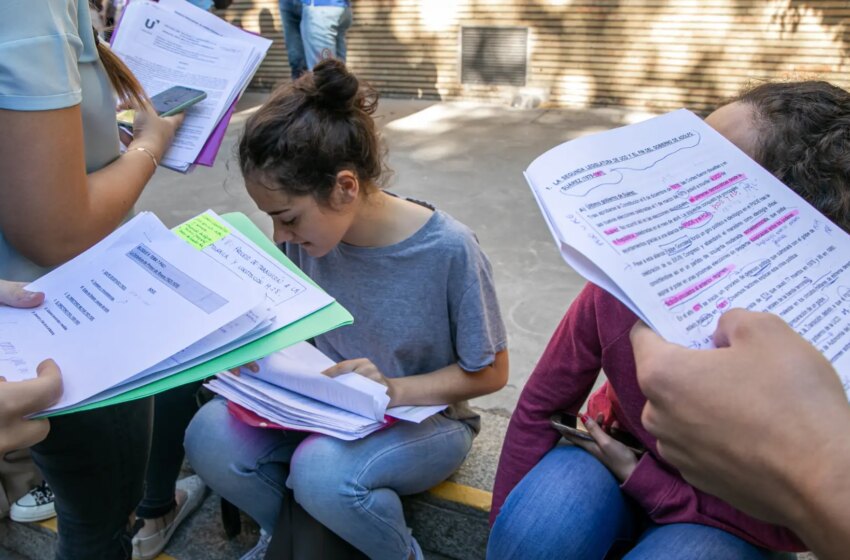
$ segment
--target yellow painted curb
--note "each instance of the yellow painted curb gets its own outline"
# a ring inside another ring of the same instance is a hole
[[[54,532],[57,532],[57,517],[52,518],[37,523],[41,526]]]
[[[36,523],[45,528],[54,532],[57,532],[57,518],[53,516],[53,518],[43,521]],[[163,553],[158,555],[155,560],[176,560],[175,558],[169,555]]]
[[[446,500],[462,504],[485,512],[489,512],[492,499],[492,493],[487,491],[468,486],[446,481],[429,490],[429,493],[436,497]]]

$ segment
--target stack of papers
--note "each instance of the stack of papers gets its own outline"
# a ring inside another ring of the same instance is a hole
[[[409,406],[386,408],[390,400],[385,386],[355,373],[349,373],[332,378],[320,373],[334,365],[333,361],[316,348],[305,342],[287,348],[258,361],[259,371],[255,373],[242,369],[239,377],[225,371],[205,386],[231,401],[273,423],[286,428],[320,433],[345,440],[359,439],[385,426],[387,417],[419,423],[447,406]]]
[[[733,307],[776,313],[831,361],[850,396],[850,236],[691,112],[680,110],[637,124],[574,140],[542,154],[524,172],[563,258],[578,272],[616,297],[666,339],[691,348],[710,348],[720,315]]]
[[[64,394],[46,413],[70,412],[138,398],[194,381],[351,322],[352,317],[273,248],[261,246],[210,210],[170,231],[151,213],[141,213],[89,250],[27,286],[31,290],[45,292],[45,304],[35,309],[0,308],[0,370],[11,382],[35,377],[37,364],[49,357],[55,359],[63,372]],[[239,226],[255,237],[260,233],[243,224]]]
[[[269,49],[272,41],[237,28],[222,19],[183,0],[137,0],[126,5],[112,39],[112,49],[134,73],[150,97],[176,85],[190,87],[207,92],[207,99],[186,110],[186,117],[173,142],[161,163],[174,170],[186,172],[196,163],[211,167],[238,98],[247,86]]]

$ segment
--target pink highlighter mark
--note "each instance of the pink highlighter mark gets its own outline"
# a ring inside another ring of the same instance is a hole
[[[600,177],[605,175],[605,172],[601,170],[595,172],[591,175],[594,177]]]
[[[610,235],[619,231],[619,229],[618,227],[614,227],[612,228],[611,228],[604,230],[604,234],[606,235]]]
[[[726,174],[725,170],[724,172],[720,172],[712,175],[710,176],[710,180],[714,181],[726,175]]]
[[[737,174],[707,190],[697,194],[689,198],[690,203],[694,203],[711,196],[728,187],[745,179],[747,177],[743,174]]]
[[[614,240],[613,243],[618,246],[622,245],[638,237],[638,235],[634,233],[633,233]]]
[[[673,190],[677,190],[681,188],[682,186],[681,184],[677,183],[676,183],[669,186],[669,189]]]
[[[712,217],[712,214],[708,212],[704,212],[695,218],[686,221],[681,224],[681,228],[685,229],[690,228],[701,225]]]
[[[695,294],[721,279],[732,271],[736,267],[733,265],[729,265],[710,276],[685,289],[685,290],[671,297],[664,300],[664,304],[671,307]]]
[[[754,242],[775,230],[799,214],[799,210],[794,210],[781,217],[764,229],[749,238],[753,242]]]
[[[702,309],[702,305],[698,303],[692,307],[692,308],[694,312],[697,312],[701,310]]]
[[[729,301],[728,299],[724,299],[717,303],[716,307],[721,310],[724,309],[729,306]]]
[[[757,222],[752,226],[748,228],[744,231],[744,235],[749,235],[749,234],[757,229],[768,221],[767,218],[763,218]]]

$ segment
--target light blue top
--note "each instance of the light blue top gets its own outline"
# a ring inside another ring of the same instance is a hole
[[[214,6],[213,0],[185,0],[198,7],[208,11]]]
[[[455,363],[467,371],[474,372],[492,364],[496,353],[506,348],[506,332],[496,297],[491,266],[471,230],[444,212],[436,211],[421,229],[404,241],[387,247],[367,248],[341,244],[322,258],[312,258],[296,244],[286,244],[284,251],[296,264],[354,316],[354,323],[315,337],[316,346],[336,362],[349,359],[368,358],[389,378],[427,373]],[[462,402],[447,411],[450,417],[466,421],[477,431],[479,426],[478,416]]]
[[[340,7],[346,7],[350,5],[350,0],[300,0],[303,5],[323,6]]]
[[[87,172],[92,172],[103,167],[119,156],[119,147],[115,113],[116,99],[97,53],[87,0],[1,0],[0,6],[0,109],[23,111],[45,111],[81,105]],[[0,230],[0,278],[26,281],[35,279],[46,271],[19,254],[8,243]]]

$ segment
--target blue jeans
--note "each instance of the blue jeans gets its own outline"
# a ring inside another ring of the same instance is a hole
[[[187,430],[185,445],[188,459],[197,473],[218,493],[254,518],[268,533],[273,530],[284,494],[290,488],[296,500],[308,513],[372,559],[408,560],[414,543],[405,522],[399,496],[425,491],[444,480],[459,467],[471,447],[474,432],[465,424],[438,414],[418,424],[401,422],[362,439],[348,442],[321,435],[255,428],[246,425],[229,415],[224,399],[216,398],[200,409]]]
[[[151,433],[152,399],[148,398],[122,404],[51,418],[51,429],[47,438],[32,448],[33,458],[55,494],[59,536],[56,560],[129,560],[131,556],[131,540],[129,518],[142,496],[144,479]]]
[[[653,524],[636,503],[622,493],[618,482],[603,464],[586,452],[574,446],[559,446],[548,453],[521,481],[508,496],[492,529],[486,557],[495,560],[567,559],[602,560],[612,547],[627,545],[632,549],[622,558],[629,560],[764,560],[793,559],[794,555],[771,552],[757,547],[727,532],[708,526],[684,523],[665,525]]]
[[[303,4],[300,28],[307,68],[311,69],[320,61],[326,51],[330,56],[345,61],[347,52],[346,34],[352,23],[352,12],[350,7],[330,6],[318,6],[310,4]]]
[[[291,71],[291,76],[292,80],[296,79],[307,70],[307,66],[302,37],[300,28],[302,15],[302,4],[301,0],[279,0],[279,7],[282,24],[287,55],[288,60]]]

